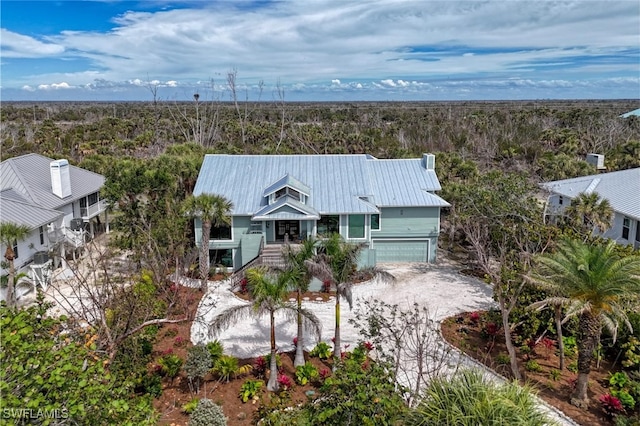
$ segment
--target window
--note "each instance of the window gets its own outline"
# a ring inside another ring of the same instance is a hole
[[[322,216],[320,220],[318,220],[317,225],[317,235],[328,235],[334,233],[339,233],[339,216],[335,215],[329,216]]]
[[[636,224],[636,232],[635,241],[639,243],[640,243],[640,221],[637,221]]]
[[[370,224],[371,230],[380,230],[380,215],[378,214],[372,214],[370,220]]]
[[[212,227],[210,235],[210,239],[215,240],[231,240],[232,238],[231,226],[225,224],[221,226],[216,227]]]
[[[622,238],[627,240],[629,239],[630,227],[630,219],[626,217],[623,220],[622,234]]]
[[[297,201],[301,201],[301,193],[289,187],[285,187],[275,192],[275,200],[277,200],[283,196],[287,195]]]
[[[98,192],[96,192],[91,194],[87,197],[88,199],[88,205],[90,206],[94,205],[98,203]]]
[[[214,250],[210,250],[210,266],[216,266],[233,267],[233,249],[216,249]]]
[[[365,215],[361,214],[362,215],[349,215],[348,220],[348,238],[365,238]]]
[[[558,203],[559,205],[563,205],[563,197],[561,196],[559,196]]]
[[[43,245],[44,245],[44,227],[40,225],[39,230],[40,244]]]
[[[19,257],[18,248],[18,241],[16,240],[14,240],[12,248],[14,253],[14,259],[17,259]]]

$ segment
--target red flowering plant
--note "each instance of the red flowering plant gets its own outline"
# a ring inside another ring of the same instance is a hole
[[[326,293],[329,293],[331,289],[331,281],[329,280],[324,280],[322,283],[322,291]]]
[[[288,376],[283,374],[279,374],[281,375],[278,375],[277,381],[282,390],[287,390],[292,388],[293,387],[293,383],[292,379]]]
[[[480,316],[481,317],[479,312],[472,312],[469,314],[469,318],[471,322],[475,325],[476,323],[477,325],[480,320]]]
[[[602,408],[606,415],[611,418],[620,413],[624,411],[624,408],[620,400],[610,394],[604,394],[600,396],[599,400],[602,405]]]

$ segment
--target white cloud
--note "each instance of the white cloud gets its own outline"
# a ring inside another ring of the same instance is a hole
[[[28,85],[24,85],[22,88],[23,90],[31,92],[34,92],[36,89]]]
[[[60,82],[62,83],[43,84],[39,85],[37,89],[44,90],[54,90],[65,89],[69,89],[73,88],[69,84],[65,82]]]
[[[516,1],[460,2],[432,2],[420,1],[340,2],[333,0],[321,0],[312,2],[273,2],[254,10],[239,12],[232,3],[195,3],[197,8],[184,8],[154,12],[127,12],[113,19],[116,27],[109,31],[65,31],[55,36],[36,38],[2,30],[2,58],[50,56],[77,58],[90,63],[85,71],[36,75],[31,69],[19,78],[3,76],[3,85],[37,87],[47,81],[67,81],[69,85],[96,90],[125,90],[145,87],[150,83],[164,88],[179,89],[212,87],[209,79],[216,81],[215,90],[224,90],[227,71],[238,69],[238,83],[250,89],[260,79],[271,85],[280,79],[288,90],[301,91],[311,87],[337,91],[390,89],[433,90],[425,81],[448,79],[457,80],[488,76],[501,81],[514,77],[523,80],[561,81],[599,79],[621,74],[638,75],[637,42],[640,32],[640,15],[636,2],[589,1],[587,8],[581,1],[547,2]],[[623,53],[630,58],[629,63],[596,65],[599,57],[618,57]],[[584,67],[577,58],[592,58]]]
[[[44,43],[34,38],[16,33],[2,28],[0,31],[0,46],[3,58],[30,58],[43,57],[62,54],[65,50],[63,46],[55,43]]]

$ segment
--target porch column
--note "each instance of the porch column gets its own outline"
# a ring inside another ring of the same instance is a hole
[[[110,228],[108,218],[108,212],[109,211],[105,210],[105,230],[106,234],[109,234]]]

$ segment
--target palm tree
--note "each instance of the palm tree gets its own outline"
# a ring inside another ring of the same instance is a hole
[[[571,205],[566,208],[565,213],[570,223],[579,231],[589,235],[597,230],[604,232],[611,228],[613,219],[613,209],[607,199],[600,199],[598,194],[594,192],[588,193],[579,193],[571,202]]]
[[[223,196],[203,193],[197,196],[190,195],[184,202],[184,208],[187,213],[193,217],[200,217],[202,224],[202,232],[199,259],[199,265],[201,280],[201,288],[204,292],[207,287],[207,281],[210,267],[209,250],[209,245],[210,235],[212,227],[217,227],[232,224],[230,213],[233,208],[233,204]]]
[[[537,302],[532,303],[529,307],[533,309],[541,310],[549,306],[554,309],[554,320],[558,344],[559,356],[559,370],[563,372],[565,365],[565,359],[562,326],[563,323],[562,310],[568,303],[567,298],[560,296],[551,296]]]
[[[9,265],[9,269],[7,293],[7,306],[14,306],[16,301],[15,298],[15,267],[14,263],[15,257],[15,253],[13,249],[14,244],[18,241],[24,240],[30,234],[30,228],[24,225],[19,225],[9,222],[2,222],[0,225],[0,242],[6,246],[6,250],[4,256]]]
[[[557,303],[565,303],[569,306],[565,317],[579,316],[578,345],[578,380],[571,402],[580,407],[588,406],[587,387],[593,353],[597,345],[603,325],[610,331],[615,341],[619,321],[624,322],[631,330],[631,326],[623,309],[619,302],[623,297],[640,292],[640,256],[634,255],[620,256],[616,251],[616,245],[613,240],[605,244],[589,244],[576,240],[562,240],[559,245],[556,252],[539,256],[536,260],[540,268],[530,277],[535,283],[554,294],[562,295],[555,298]]]
[[[297,316],[298,310],[293,306],[285,301],[289,288],[291,277],[289,273],[276,273],[264,267],[251,268],[246,271],[249,290],[253,300],[251,304],[238,306],[230,308],[218,315],[209,326],[209,331],[212,336],[220,331],[236,323],[241,319],[249,315],[261,316],[269,313],[270,325],[270,371],[267,388],[270,392],[278,390],[277,373],[275,327],[275,313],[282,310],[289,319]],[[320,321],[311,311],[301,310],[301,315],[305,322],[305,326],[315,334],[320,339]]]
[[[316,241],[312,238],[303,241],[302,245],[295,247],[289,244],[285,246],[283,253],[287,265],[287,269],[291,275],[291,287],[296,291],[297,327],[297,331],[296,352],[294,362],[295,367],[303,365],[305,362],[303,349],[304,345],[302,306],[302,294],[308,290],[312,277],[305,263],[306,261],[311,259],[315,255]]]
[[[335,315],[334,358],[334,367],[335,369],[340,358],[341,345],[340,332],[340,301],[342,297],[347,301],[351,310],[353,304],[352,295],[352,278],[357,269],[357,263],[358,257],[362,249],[361,245],[345,242],[339,234],[334,233],[320,243],[321,252],[311,260],[306,261],[307,266],[312,274],[324,281],[328,281],[336,290]]]

